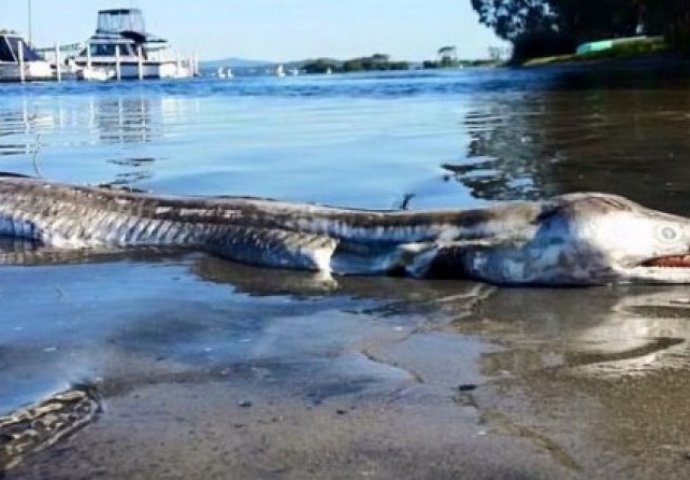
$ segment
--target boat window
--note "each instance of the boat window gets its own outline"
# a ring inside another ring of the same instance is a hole
[[[13,62],[17,61],[6,40],[6,37],[0,37],[0,61]]]
[[[134,54],[132,47],[132,45],[128,44],[120,44],[120,54],[124,56],[133,56]]]
[[[142,12],[138,9],[113,9],[111,10],[101,10],[98,14],[97,33],[119,33],[125,31],[131,31],[145,34],[145,27]]]
[[[91,44],[91,56],[115,56],[115,44]]]
[[[128,44],[102,43],[91,44],[91,56],[105,56],[114,57],[116,54],[116,45],[119,45],[120,49],[120,56],[134,56],[135,54],[132,45]],[[79,55],[84,56],[88,55],[87,54],[86,49]]]

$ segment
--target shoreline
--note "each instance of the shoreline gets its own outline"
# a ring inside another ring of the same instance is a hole
[[[665,53],[661,54],[653,54],[621,58],[596,58],[590,59],[586,58],[580,59],[557,60],[545,62],[540,62],[539,59],[533,59],[521,64],[513,65],[506,65],[510,68],[518,68],[533,69],[567,67],[595,70],[618,69],[626,68],[633,69],[655,68],[672,69],[678,68],[685,69],[690,69],[690,57],[674,53]]]

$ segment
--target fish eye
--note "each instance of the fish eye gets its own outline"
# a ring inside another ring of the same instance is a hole
[[[662,241],[667,242],[671,242],[676,240],[679,238],[679,234],[676,228],[672,226],[666,225],[667,226],[660,227],[657,232],[658,236]]]

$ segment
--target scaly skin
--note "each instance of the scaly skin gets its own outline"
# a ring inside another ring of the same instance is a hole
[[[55,394],[36,404],[19,409],[5,416],[0,416],[0,477],[2,472],[18,464],[24,456],[46,448],[91,422],[101,409],[100,397],[94,385],[76,385],[68,390]]]
[[[102,188],[70,186],[27,177],[0,176],[0,235],[31,240],[51,249],[171,247],[202,251],[258,266],[318,270],[342,274],[402,273],[420,277],[438,276],[477,279],[499,284],[588,285],[618,282],[657,283],[690,283],[690,239],[690,220],[648,209],[621,197],[598,193],[564,195],[541,202],[524,202],[470,210],[396,211],[356,210],[242,197],[166,197]]]

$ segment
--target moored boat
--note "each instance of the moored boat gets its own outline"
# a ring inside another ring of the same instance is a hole
[[[149,78],[157,79],[184,78],[194,76],[195,68],[192,61],[183,59],[173,53],[167,41],[146,31],[142,11],[134,8],[124,8],[120,9],[99,10],[96,33],[86,41],[86,47],[72,60],[82,72],[77,76],[85,80],[99,80]]]
[[[50,63],[46,61],[20,36],[14,33],[2,33],[0,36],[0,82],[39,81],[52,80],[54,76]]]

